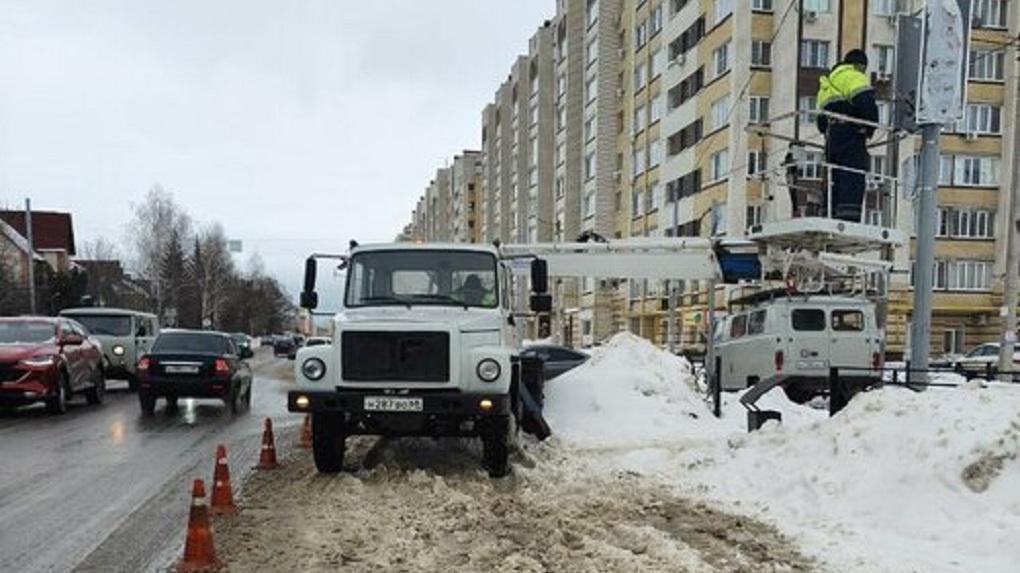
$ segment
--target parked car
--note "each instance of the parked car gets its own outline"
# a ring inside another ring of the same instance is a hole
[[[230,334],[231,337],[238,349],[245,348],[252,350],[252,342],[250,337],[246,334],[242,332],[236,332]]]
[[[992,342],[979,345],[973,348],[962,356],[956,358],[953,364],[953,369],[968,380],[987,376],[989,372],[996,372],[998,368],[999,351],[1000,347],[999,343]],[[1014,380],[1020,379],[1020,348],[1015,348],[1013,358]]]
[[[521,350],[521,355],[527,357],[531,356],[540,358],[544,365],[545,380],[551,379],[585,362],[590,358],[588,354],[565,346],[545,344],[538,344],[528,346]]]
[[[274,356],[291,356],[295,351],[296,353],[297,342],[294,336],[290,335],[277,335],[273,343]]]
[[[139,380],[138,397],[143,414],[153,414],[158,397],[166,399],[166,411],[172,415],[178,408],[178,400],[183,397],[202,398],[213,398],[223,400],[232,413],[238,413],[241,404],[250,405],[252,380],[252,371],[246,360],[254,354],[249,347],[238,348],[230,335],[215,331],[193,330],[174,330],[161,332],[146,355],[140,358],[136,369]]]
[[[57,414],[66,413],[68,401],[73,394],[82,393],[90,405],[102,402],[106,389],[101,343],[89,334],[83,325],[67,317],[0,317],[0,405],[11,407],[43,402],[50,411]]]

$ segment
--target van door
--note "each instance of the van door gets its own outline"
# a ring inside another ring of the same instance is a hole
[[[143,316],[137,316],[135,320],[137,329],[135,339],[136,354],[134,359],[136,360],[149,351],[158,331],[158,325],[154,318]]]
[[[864,376],[869,374],[862,369],[872,366],[873,354],[878,348],[874,327],[871,323],[871,314],[861,307],[836,307],[831,310],[830,317],[831,340],[830,347],[830,362],[833,367],[846,369],[840,375],[851,376]]]
[[[815,377],[828,375],[830,351],[830,334],[828,330],[826,312],[824,308],[808,306],[793,306],[790,311],[789,319],[788,350],[782,370],[787,376],[806,376]]]

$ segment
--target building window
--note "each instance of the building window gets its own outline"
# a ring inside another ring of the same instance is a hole
[[[944,353],[951,354],[963,354],[965,346],[965,329],[961,326],[950,328],[943,330],[943,342],[942,349]]]
[[[633,217],[637,217],[641,214],[641,210],[642,198],[643,193],[641,189],[634,189],[632,196],[631,212]]]
[[[723,149],[711,155],[710,180],[714,182],[721,180],[728,176],[729,166],[729,153],[728,149]]]
[[[652,55],[649,61],[649,77],[652,79],[660,75],[665,65],[665,51],[661,49],[657,49]]]
[[[598,10],[599,12],[598,0],[587,0],[587,26],[590,27],[594,25],[598,20]]]
[[[958,133],[975,134],[1001,134],[1001,107],[990,103],[976,103],[967,105],[962,119],[955,125],[955,129]]]
[[[712,53],[713,78],[718,77],[728,71],[730,67],[730,63],[728,55],[730,44],[728,42],[715,49]]]
[[[586,85],[586,89],[587,103],[591,103],[596,99],[597,93],[597,76],[593,76],[587,80]]]
[[[980,81],[1002,81],[1004,78],[1004,52],[1000,50],[993,50],[973,49],[970,51],[969,68],[969,79]]]
[[[937,236],[953,238],[967,238],[990,239],[995,238],[994,225],[995,211],[955,207],[939,207]]]
[[[871,0],[871,12],[873,15],[888,16],[896,15],[897,13],[904,12],[903,0]]]
[[[752,66],[765,67],[771,67],[771,42],[760,40],[752,40],[751,45],[751,62]]]
[[[953,186],[970,186],[993,187],[999,185],[999,158],[991,156],[965,156],[959,155],[954,157]]]
[[[655,138],[649,145],[649,169],[653,168],[661,164],[664,156],[664,147],[661,139]]]
[[[831,12],[830,0],[802,0],[802,10],[806,12],[827,13]]]
[[[804,165],[800,169],[800,180],[822,180],[823,158],[822,153],[810,151],[805,153]]]
[[[752,0],[751,6],[753,10],[758,11],[762,11],[771,12],[773,9],[773,4],[772,0]]]
[[[713,25],[717,25],[732,13],[733,9],[733,0],[713,0]]]
[[[645,86],[646,82],[645,66],[643,61],[635,64],[633,75],[634,91],[637,92]]]
[[[975,27],[985,27],[1006,28],[1007,3],[1006,0],[974,0],[972,7],[972,25]]]
[[[895,50],[893,45],[874,44],[873,49],[873,53],[874,63],[873,67],[876,73],[881,77],[891,77],[895,68]]]
[[[637,26],[635,26],[634,32],[635,48],[639,49],[644,46],[647,40],[646,32],[647,28],[646,27],[647,23],[646,20],[642,20]]]
[[[801,45],[801,66],[808,68],[827,69],[830,67],[829,50],[830,42],[818,40],[804,40]]]
[[[762,123],[768,121],[769,111],[769,96],[752,96],[749,97],[749,119],[750,123]]]
[[[587,119],[584,123],[584,136],[586,142],[593,140],[596,136],[596,128],[597,124],[596,117],[593,116]]]
[[[729,93],[711,103],[710,120],[709,132],[723,128],[727,125],[729,117]]]
[[[633,167],[632,175],[636,177],[636,176],[645,171],[645,149],[636,149],[632,155]]]
[[[644,106],[639,106],[634,109],[632,125],[632,133],[636,135],[645,129],[645,110]]]
[[[586,218],[591,217],[595,215],[595,190],[590,190],[585,193],[584,199],[583,210],[583,216]]]
[[[766,170],[766,153],[762,151],[750,151],[748,155],[747,168],[747,174],[750,176],[755,176]]]
[[[586,53],[587,58],[586,62],[589,66],[595,63],[598,59],[598,40],[599,39],[595,38],[587,44]]]
[[[762,205],[748,205],[746,208],[746,226],[750,226],[760,224],[763,220],[763,209]]]
[[[816,107],[817,101],[815,96],[803,96],[798,98],[798,120],[802,125],[807,124],[814,124],[816,121],[818,116]]]
[[[653,36],[662,30],[663,22],[663,5],[660,4],[652,8],[649,19],[650,36]]]
[[[976,291],[990,291],[991,277],[991,263],[986,261],[936,261],[936,288],[947,290]]]
[[[584,171],[586,180],[591,180],[595,175],[595,152],[589,152],[585,155],[584,162]]]
[[[665,98],[664,94],[660,93],[653,98],[651,102],[649,124],[653,124],[661,119],[665,113]]]

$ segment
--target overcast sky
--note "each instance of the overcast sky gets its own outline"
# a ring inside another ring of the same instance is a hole
[[[123,246],[133,209],[154,185],[162,185],[197,223],[221,222],[228,237],[242,240],[245,252],[234,259],[244,269],[253,253],[259,253],[269,271],[295,295],[305,254],[342,249],[351,237],[363,242],[390,241],[410,220],[412,210],[437,170],[463,150],[480,148],[480,115],[538,27],[555,13],[555,0],[25,0],[0,0],[0,207],[20,210],[28,197],[34,209],[70,212],[79,246],[100,236]]]

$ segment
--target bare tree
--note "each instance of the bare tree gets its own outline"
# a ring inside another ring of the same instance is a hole
[[[202,319],[209,319],[214,327],[219,328],[223,305],[228,294],[228,287],[236,273],[228,248],[226,238],[221,225],[217,223],[202,228],[195,238],[195,244],[191,261],[191,274],[198,290],[200,314]]]
[[[128,243],[134,247],[138,272],[154,285],[158,313],[162,314],[167,294],[167,288],[162,271],[162,266],[172,239],[175,235],[186,243],[191,241],[191,218],[174,200],[172,194],[156,184],[147,194],[143,204],[132,204],[133,218],[128,225]]]
[[[99,237],[84,242],[78,250],[78,258],[86,260],[105,261],[120,260],[119,250],[116,245],[111,241],[103,237]]]

